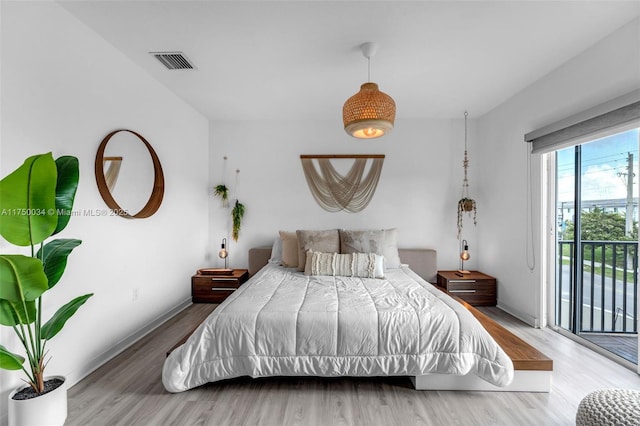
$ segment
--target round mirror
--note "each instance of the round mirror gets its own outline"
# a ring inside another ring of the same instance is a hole
[[[150,144],[143,136],[131,130],[121,129],[109,133],[102,141],[97,152],[95,162],[95,177],[100,194],[107,205],[114,213],[126,218],[144,218],[149,217],[157,211],[161,204],[164,192],[164,177],[159,158]],[[132,214],[135,210],[139,213]]]

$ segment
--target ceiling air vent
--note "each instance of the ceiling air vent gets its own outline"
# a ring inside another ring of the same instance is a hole
[[[166,68],[170,70],[191,69],[195,68],[185,56],[182,52],[148,52],[152,55],[162,63]]]

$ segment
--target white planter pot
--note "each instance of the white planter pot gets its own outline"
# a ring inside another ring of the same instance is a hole
[[[67,414],[67,389],[66,378],[59,376],[45,378],[45,381],[50,379],[57,378],[65,382],[56,389],[48,393],[38,397],[26,400],[12,400],[13,395],[25,387],[25,385],[15,390],[9,395],[8,404],[8,422],[9,426],[62,426],[66,420]]]

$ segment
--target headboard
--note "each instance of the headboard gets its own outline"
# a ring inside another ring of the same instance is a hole
[[[401,262],[409,265],[411,269],[428,282],[435,284],[437,272],[437,252],[433,249],[399,249],[399,254]],[[271,246],[251,248],[249,251],[249,273],[251,276],[258,272],[261,268],[267,264],[271,254]]]

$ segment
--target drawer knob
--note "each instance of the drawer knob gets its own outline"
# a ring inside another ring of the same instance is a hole
[[[453,293],[474,293],[477,291],[473,289],[468,289],[470,290],[451,290],[448,292]]]

